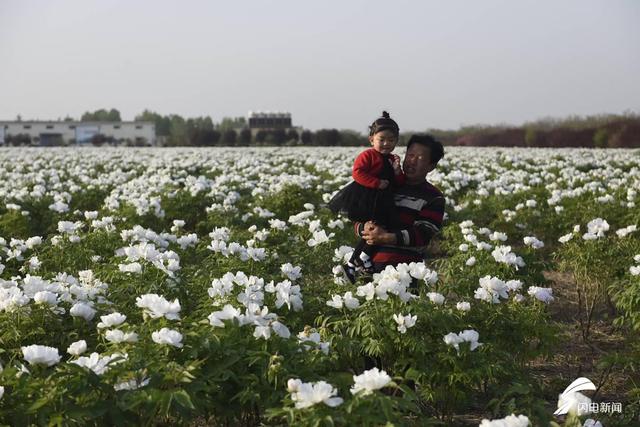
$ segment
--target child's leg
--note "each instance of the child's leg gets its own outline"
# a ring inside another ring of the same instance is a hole
[[[367,247],[366,242],[361,238],[354,250],[352,255],[347,263],[342,265],[342,270],[345,277],[350,283],[354,284],[356,281],[357,269],[358,269],[364,266],[361,256],[369,257],[362,251]]]
[[[365,243],[365,244],[360,253],[359,257],[365,270],[371,271],[373,267],[373,257],[378,250],[378,245],[370,245]]]
[[[354,249],[353,253],[350,259],[349,258],[349,263],[353,265],[354,266],[361,266],[363,263],[361,256],[364,252],[366,256],[365,251],[368,245],[366,243],[364,239],[360,239],[360,240]]]

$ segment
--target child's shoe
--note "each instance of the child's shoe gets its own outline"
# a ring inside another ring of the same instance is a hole
[[[359,256],[359,257],[362,262],[362,270],[366,272],[373,272],[373,264],[370,257],[366,253],[362,252]]]
[[[355,284],[356,280],[356,270],[355,266],[349,263],[348,264],[344,264],[341,266],[344,278],[350,282],[351,284]]]

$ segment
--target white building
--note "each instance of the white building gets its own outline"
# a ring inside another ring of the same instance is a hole
[[[31,145],[49,146],[54,145],[91,144],[95,135],[102,135],[108,140],[120,145],[157,145],[155,126],[154,122],[96,122],[64,121],[0,121],[0,144],[5,144],[7,140],[18,135],[28,135]]]

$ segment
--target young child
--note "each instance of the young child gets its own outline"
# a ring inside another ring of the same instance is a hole
[[[396,122],[392,120],[387,112],[383,111],[382,116],[374,121],[370,127],[369,140],[372,146],[358,155],[354,162],[352,176],[354,181],[343,188],[330,200],[329,207],[333,212],[345,215],[352,221],[364,222],[372,220],[390,230],[397,227],[398,222],[393,193],[394,186],[403,185],[405,177],[400,167],[400,158],[392,153],[398,141],[399,135],[399,128]],[[354,284],[357,269],[362,269],[371,274],[373,266],[371,259],[378,247],[367,245],[365,241],[361,239],[347,264],[342,266],[346,277]]]

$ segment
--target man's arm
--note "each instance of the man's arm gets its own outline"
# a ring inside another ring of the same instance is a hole
[[[445,201],[443,197],[437,197],[421,209],[417,217],[412,225],[395,231],[388,231],[376,224],[370,221],[365,223],[356,222],[354,225],[355,233],[358,237],[363,238],[369,245],[384,245],[407,246],[414,247],[427,245],[435,234],[440,231],[444,214]]]
[[[409,246],[413,247],[420,246],[425,246],[429,243],[433,236],[441,230],[444,213],[445,201],[444,197],[439,196],[424,206],[419,212],[415,220],[411,226],[400,229],[395,232],[396,236],[396,245],[401,246]]]
[[[362,224],[356,234],[365,240],[368,245],[397,245],[397,238],[396,233],[387,231],[379,225],[371,221]]]

